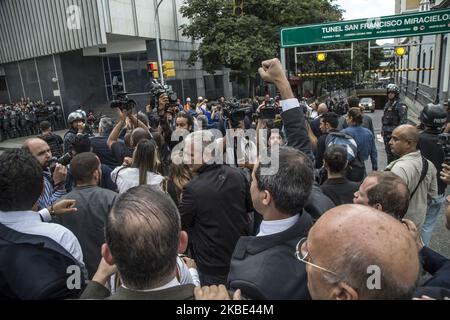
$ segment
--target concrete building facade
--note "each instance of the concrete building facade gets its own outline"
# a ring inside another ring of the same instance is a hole
[[[193,66],[188,66],[186,62],[191,52],[198,44],[182,36],[180,26],[188,22],[179,13],[183,0],[22,0],[0,0],[0,103],[19,101],[22,97],[37,100],[54,100],[62,105],[66,114],[83,105],[86,110],[107,106],[112,97],[114,84],[120,84],[138,104],[139,108],[143,109],[150,99],[148,94],[150,81],[146,67],[148,61],[157,61],[156,41],[157,35],[156,7],[159,1],[159,19],[163,60],[175,60],[176,77],[167,79],[166,83],[172,86],[180,98],[184,100],[189,97],[205,96],[210,99],[232,95],[232,85],[229,81],[229,70],[220,70],[213,76],[202,71],[201,63],[197,63]]]

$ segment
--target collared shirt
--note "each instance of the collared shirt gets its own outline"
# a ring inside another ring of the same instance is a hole
[[[173,287],[179,286],[180,284],[180,283],[175,276],[171,281],[162,286],[156,288],[144,290],[136,290],[127,288],[126,286],[122,284],[122,287],[125,289],[134,291],[139,292],[149,292],[162,290],[167,289]]]
[[[429,165],[427,173],[424,180],[420,184],[411,200],[410,199],[408,210],[405,216],[405,218],[412,220],[416,225],[420,225],[424,222],[428,199],[434,199],[437,195],[438,188],[437,185],[437,171],[433,163],[427,160]],[[404,155],[399,159],[392,162],[387,166],[386,170],[394,173],[404,180],[407,185],[410,192],[412,193],[418,184],[420,179],[423,165],[421,151],[417,151]]]
[[[64,195],[66,194],[66,190],[65,189],[55,190],[54,186],[53,185],[51,176],[50,172],[48,172],[44,171],[44,188],[43,192],[39,198],[38,201],[38,207],[39,209],[43,209],[48,207],[59,199]]]
[[[83,265],[83,255],[81,247],[77,239],[71,231],[61,225],[57,224],[42,222],[39,213],[31,211],[5,212],[0,211],[0,223],[16,231],[23,233],[44,236],[53,240],[60,245],[77,260]]]
[[[285,231],[290,228],[298,222],[299,216],[298,214],[297,214],[293,216],[285,219],[279,220],[267,221],[263,220],[260,226],[260,230],[257,236],[265,236],[274,234],[279,233]]]

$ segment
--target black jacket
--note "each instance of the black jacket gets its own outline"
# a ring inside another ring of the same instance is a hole
[[[440,145],[438,145],[438,135],[440,132],[433,130],[426,130],[420,134],[417,148],[420,150],[423,156],[434,164],[437,170],[438,194],[444,194],[447,184],[440,179],[440,173],[442,170],[442,163],[444,163],[444,159],[445,155]]]
[[[309,292],[307,286],[307,275],[304,263],[296,259],[295,254],[296,246],[301,238],[306,237],[312,224],[311,216],[304,211],[295,225],[285,231],[271,235],[256,237],[241,237],[238,242],[234,251],[227,283],[229,288],[233,290],[240,289],[243,295],[252,299],[275,300],[298,299],[310,299]]]
[[[206,165],[199,171],[199,175],[186,185],[183,191],[183,196],[179,207],[182,223],[182,228],[188,232],[199,271],[208,275],[228,275],[231,256],[239,237],[249,235],[252,227],[250,216],[252,209],[251,199],[249,191],[249,184],[244,174],[241,170],[224,165]]]
[[[429,248],[424,246],[419,253],[422,263],[423,269],[432,275],[431,278],[427,279],[423,285],[425,287],[440,287],[445,288],[450,290],[450,260]]]
[[[93,151],[99,158],[102,164],[104,164],[108,166],[113,170],[117,167],[121,165],[114,156],[112,152],[109,148],[107,144],[108,136],[99,136],[97,137],[92,137],[90,138],[91,144]]]

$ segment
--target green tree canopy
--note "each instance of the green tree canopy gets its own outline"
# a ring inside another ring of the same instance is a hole
[[[210,73],[225,67],[238,71],[246,76],[254,77],[261,61],[279,55],[279,31],[281,27],[341,20],[342,16],[341,10],[330,0],[244,0],[244,15],[236,18],[232,13],[233,0],[186,0],[181,8],[182,15],[190,20],[190,24],[181,25],[183,35],[196,40],[202,40],[197,50],[193,51],[189,59],[191,64],[200,59],[203,63],[203,69]]]

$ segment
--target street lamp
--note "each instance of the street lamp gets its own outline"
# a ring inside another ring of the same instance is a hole
[[[155,12],[155,24],[157,53],[158,59],[158,66],[159,74],[161,79],[161,83],[164,85],[165,84],[164,80],[164,76],[162,68],[162,56],[160,44],[161,33],[160,29],[159,12],[159,7],[164,0],[160,0],[158,4],[158,0],[154,0]]]

